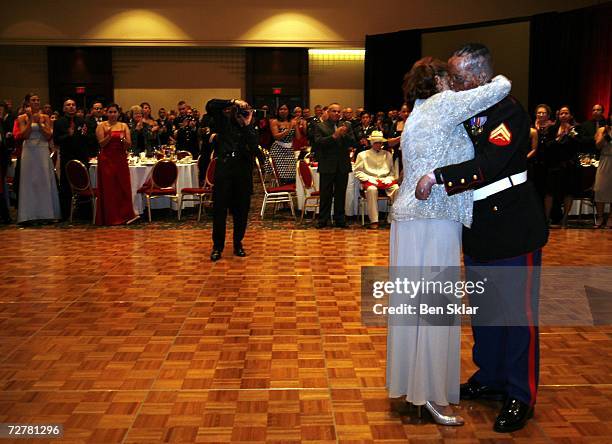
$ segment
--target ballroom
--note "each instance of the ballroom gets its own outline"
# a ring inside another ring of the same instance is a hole
[[[200,0],[131,2],[116,0],[34,0],[6,4],[0,17],[0,419],[0,442],[150,443],[603,443],[612,440],[612,207],[612,1],[595,0],[350,1],[346,3]],[[415,265],[452,284],[449,302],[408,314],[427,292],[425,277],[414,277]],[[520,277],[498,282],[473,272],[489,263]],[[443,142],[457,151],[416,151]],[[413,276],[419,288],[399,285],[403,275]],[[509,254],[478,257],[499,247]],[[500,299],[477,298],[483,288]],[[394,314],[399,295],[406,310]],[[520,208],[527,194],[535,206]]]

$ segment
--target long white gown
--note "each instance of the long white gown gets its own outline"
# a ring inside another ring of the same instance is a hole
[[[491,82],[478,88],[462,92],[444,91],[424,100],[417,100],[401,136],[401,149],[404,168],[404,178],[393,207],[390,241],[390,267],[409,267],[410,280],[429,276],[428,266],[460,266],[461,240],[462,225],[471,226],[473,200],[471,190],[449,197],[442,186],[434,186],[428,201],[418,201],[414,195],[416,184],[421,177],[439,167],[462,162],[474,158],[473,146],[462,122],[494,105],[510,92],[510,83],[504,76],[498,76]],[[393,322],[389,319],[387,345],[387,387],[391,398],[406,395],[406,400],[416,405],[431,401],[441,405],[459,402],[460,354],[460,323],[456,315],[445,319],[446,325],[424,325],[413,322]],[[391,295],[389,306],[396,306],[407,301],[403,295]],[[390,268],[390,275],[406,275],[406,269]],[[429,296],[420,294],[410,303],[418,307],[420,300]]]
[[[18,209],[18,223],[34,220],[53,220],[61,218],[61,213],[56,178],[52,162],[50,158],[49,143],[45,138],[37,123],[33,123],[29,138],[24,141],[21,156]]]

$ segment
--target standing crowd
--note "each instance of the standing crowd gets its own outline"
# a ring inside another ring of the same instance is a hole
[[[123,135],[121,147],[134,155],[153,156],[162,146],[172,144],[179,150],[187,152],[195,159],[202,155],[199,167],[205,171],[213,152],[210,113],[202,113],[181,99],[174,110],[158,109],[156,119],[148,102],[133,106],[126,111],[119,106],[95,102],[87,112],[77,107],[75,100],[65,100],[61,114],[48,104],[41,106],[39,95],[28,94],[19,108],[14,110],[10,99],[0,103],[0,220],[9,224],[9,184],[16,194],[17,222],[66,219],[70,209],[71,190],[64,170],[69,160],[78,160],[88,167],[90,159],[99,155],[101,146],[98,127],[103,126],[108,134],[108,120],[114,120],[112,131],[120,127]],[[319,160],[321,207],[318,228],[328,226],[331,221],[331,206],[334,201],[335,226],[344,227],[344,199],[346,176],[352,169],[361,183],[371,229],[379,226],[377,199],[385,195],[392,201],[402,177],[401,135],[410,112],[409,104],[388,111],[372,113],[361,108],[343,108],[335,102],[327,106],[316,105],[313,109],[296,106],[292,110],[284,103],[271,115],[267,106],[262,107],[263,113],[254,115],[253,125],[258,131],[258,144],[272,160],[264,165],[271,174],[273,161],[281,185],[294,183],[296,179],[295,161],[309,155],[315,166]],[[609,166],[611,130],[602,105],[593,105],[591,120],[577,124],[568,105],[553,113],[549,105],[541,104],[536,107],[531,133],[531,151],[529,155],[529,175],[542,200],[547,221],[566,225],[573,199],[587,196],[593,189],[597,210],[596,227],[606,226],[604,215],[605,204],[612,201],[612,174]],[[581,169],[581,159],[598,160],[597,177],[584,176],[591,170]],[[18,160],[12,176],[7,178],[11,157]],[[324,149],[331,144],[346,146],[346,151]],[[99,223],[106,224],[102,213],[98,215]],[[47,172],[54,170],[58,173],[55,178]],[[108,223],[126,222],[121,218]],[[612,227],[612,217],[606,225]]]

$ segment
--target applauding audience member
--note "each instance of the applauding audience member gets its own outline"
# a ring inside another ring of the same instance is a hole
[[[350,151],[356,144],[351,124],[347,122],[339,122],[341,108],[338,103],[331,103],[327,110],[327,118],[314,126],[314,146],[319,163],[318,168],[320,175],[320,210],[317,228],[325,228],[329,223],[331,218],[332,202],[333,201],[333,213],[335,228],[347,228],[345,217],[345,206],[348,177],[351,168]]]
[[[563,203],[563,217],[560,225],[566,227],[567,219],[573,203],[573,194],[575,190],[576,174],[576,160],[579,147],[578,134],[575,129],[576,124],[568,106],[562,106],[558,114],[558,123],[551,129],[554,139],[546,149],[545,155],[547,172],[546,193],[544,204],[546,219],[550,220],[553,204],[555,199]]]
[[[50,117],[40,112],[40,97],[36,94],[30,94],[28,103],[23,114],[18,117],[19,132],[23,142],[19,190],[18,223],[39,220],[57,220],[61,218],[61,214],[55,172],[50,156],[49,147],[49,141],[53,138]]]
[[[60,201],[63,218],[67,218],[70,212],[72,194],[71,189],[66,172],[66,164],[71,160],[80,160],[85,166],[89,166],[89,148],[90,142],[88,125],[85,120],[76,116],[76,102],[72,99],[66,99],[63,104],[64,115],[58,119],[54,124],[54,130],[53,139],[60,153]],[[95,125],[95,120],[90,120],[90,125]]]
[[[98,158],[97,181],[98,193],[96,221],[96,225],[117,225],[131,222],[137,218],[133,207],[130,175],[127,157],[127,150],[131,145],[131,133],[129,127],[124,123],[118,121],[119,109],[117,105],[113,104],[108,107],[108,120],[97,127],[96,134],[101,150]]]
[[[284,183],[288,183],[295,182],[296,172],[296,160],[293,151],[293,141],[300,124],[297,120],[290,119],[288,106],[284,104],[279,107],[276,118],[270,119],[270,126],[273,138],[275,140],[270,149],[270,154],[277,168],[280,180]]]

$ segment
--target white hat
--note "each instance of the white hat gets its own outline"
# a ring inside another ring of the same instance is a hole
[[[370,141],[370,143],[383,143],[387,141],[387,139],[383,137],[383,132],[381,131],[373,131],[369,137],[368,136],[368,141]]]

